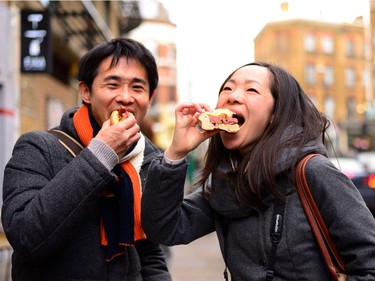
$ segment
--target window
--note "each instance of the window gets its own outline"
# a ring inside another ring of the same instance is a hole
[[[168,102],[176,103],[177,102],[176,91],[176,87],[174,86],[169,86],[168,89]]]
[[[176,61],[176,46],[174,44],[170,44],[169,46],[169,50],[168,57],[174,61],[175,59]]]
[[[145,47],[149,49],[157,61],[159,59],[158,44],[154,41],[150,40],[146,42],[144,42]]]
[[[348,39],[346,42],[346,53],[348,57],[354,57],[355,55],[355,47],[354,40],[352,39]]]
[[[333,39],[331,35],[324,35],[321,40],[323,52],[326,54],[332,54],[334,50],[334,44]]]
[[[47,109],[46,124],[48,129],[52,128],[58,125],[59,125],[61,117],[64,113],[65,109],[62,103],[58,100],[50,97],[51,98],[47,98]]]
[[[355,72],[354,68],[350,67],[349,67],[347,68],[346,68],[345,72],[345,76],[346,86],[351,87],[353,87],[355,84]]]
[[[335,105],[335,100],[330,96],[325,95],[324,110],[324,111],[326,115],[329,119],[333,119],[334,115]]]
[[[307,84],[311,85],[315,84],[316,80],[316,74],[315,65],[311,64],[307,64],[305,68],[305,80]]]
[[[306,34],[304,37],[304,49],[308,52],[314,52],[316,48],[316,39],[314,35],[312,34]]]
[[[364,87],[368,87],[366,86],[370,85],[371,77],[369,71],[366,69],[365,68],[362,72],[362,86]]]
[[[162,44],[164,45],[159,45],[159,53],[158,51],[160,58],[168,59],[166,60],[170,61],[175,61],[176,59],[176,49],[174,44]]]
[[[332,66],[327,65],[324,67],[323,78],[323,82],[325,86],[332,86],[334,83],[334,71]]]
[[[347,107],[348,111],[347,109],[348,115],[348,121],[354,121],[355,119],[355,109],[356,105],[355,101],[353,97],[349,97],[347,101]]]
[[[275,46],[277,51],[280,52],[288,51],[289,49],[289,38],[288,33],[283,31],[280,31],[276,33],[276,44]]]

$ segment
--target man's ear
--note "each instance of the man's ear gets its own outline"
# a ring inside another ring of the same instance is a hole
[[[150,100],[149,98],[148,109],[150,107],[155,96],[155,90],[151,95]]]
[[[81,98],[86,104],[90,104],[91,102],[91,100],[90,91],[88,87],[83,81],[79,81],[78,86],[78,90],[81,96]]]

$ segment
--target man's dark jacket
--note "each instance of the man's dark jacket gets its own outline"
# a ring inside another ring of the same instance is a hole
[[[146,239],[138,241],[134,247],[128,247],[125,254],[117,257],[111,262],[106,262],[100,245],[99,214],[99,200],[101,191],[115,180],[115,176],[98,160],[88,148],[84,148],[75,159],[54,136],[47,132],[39,131],[27,133],[21,136],[14,147],[13,155],[5,169],[4,178],[2,221],[5,233],[14,250],[12,261],[12,281],[75,280],[167,281],[171,279],[160,246]],[[142,187],[151,160],[162,153],[146,138],[145,154],[140,173]],[[78,137],[74,129],[72,119],[76,108],[65,113],[58,128],[78,140]]]

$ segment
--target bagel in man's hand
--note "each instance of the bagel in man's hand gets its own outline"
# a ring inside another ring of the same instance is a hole
[[[220,108],[210,112],[205,112],[201,113],[198,117],[200,127],[204,130],[208,131],[217,130],[222,130],[231,133],[235,133],[239,131],[240,127],[238,123],[239,122],[238,117],[240,116],[236,116],[234,112],[226,108]]]
[[[111,126],[118,123],[123,119],[127,118],[129,114],[126,108],[121,108],[117,110],[113,110],[110,116],[110,124]]]

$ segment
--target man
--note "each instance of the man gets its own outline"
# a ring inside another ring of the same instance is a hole
[[[146,138],[141,134],[139,125],[145,116],[150,105],[158,82],[157,66],[151,53],[141,44],[131,39],[114,39],[97,46],[86,54],[80,61],[78,90],[83,102],[83,106],[66,111],[58,128],[82,144],[83,148],[75,158],[50,132],[30,132],[21,136],[15,145],[12,157],[5,168],[3,197],[2,221],[5,233],[14,250],[12,261],[12,277],[14,281],[25,280],[132,280],[171,280],[161,247],[145,238],[140,221],[140,201],[141,191],[150,161],[161,152]],[[112,125],[109,119],[113,110],[118,110],[123,117],[120,122]]]

